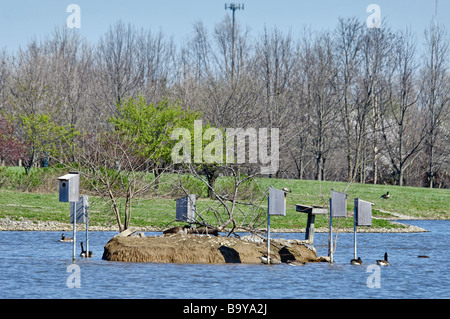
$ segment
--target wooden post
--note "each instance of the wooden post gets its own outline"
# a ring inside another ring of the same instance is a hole
[[[314,240],[314,236],[315,220],[315,215],[312,213],[314,212],[309,212],[308,215],[307,223],[306,234],[305,239],[311,244],[313,244]]]

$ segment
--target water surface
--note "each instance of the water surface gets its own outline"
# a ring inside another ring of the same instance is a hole
[[[430,231],[425,233],[358,233],[358,255],[365,261],[363,266],[353,266],[348,263],[353,256],[353,233],[342,233],[338,235],[337,249],[334,256],[335,264],[313,263],[302,266],[292,266],[285,264],[272,266],[262,265],[229,264],[221,265],[136,263],[112,262],[101,260],[104,246],[116,232],[89,232],[90,248],[95,256],[89,259],[76,258],[75,264],[79,267],[80,288],[68,288],[68,277],[75,274],[67,268],[72,264],[72,243],[59,243],[61,232],[0,232],[0,272],[0,298],[148,298],[219,299],[324,298],[450,298],[449,246],[450,234],[450,221],[407,221]],[[328,234],[318,233],[315,237],[315,246],[319,255],[327,255]],[[382,258],[385,251],[389,254],[390,267],[369,268]],[[272,234],[273,238],[279,237],[304,239],[304,233]],[[78,232],[77,241],[84,240],[84,232]],[[379,279],[378,289],[374,278],[375,274]],[[417,255],[427,255],[431,258],[418,258]],[[159,233],[145,233],[150,236]]]

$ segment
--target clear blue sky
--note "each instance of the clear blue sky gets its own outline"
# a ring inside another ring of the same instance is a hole
[[[25,46],[28,40],[34,37],[41,38],[51,33],[55,26],[65,26],[67,17],[71,14],[66,12],[67,5],[74,3],[81,7],[81,24],[80,33],[92,43],[96,42],[100,35],[104,34],[110,25],[120,19],[135,26],[155,30],[161,29],[168,35],[172,35],[178,44],[191,34],[193,22],[202,21],[210,31],[227,14],[231,14],[231,10],[225,10],[224,5],[232,1],[218,0],[197,0],[193,1],[179,0],[120,0],[2,0],[0,6],[0,49],[5,48],[12,52],[20,46]],[[374,3],[380,6],[382,19],[386,19],[389,26],[396,30],[410,27],[417,37],[419,47],[423,42],[423,32],[432,20],[435,8],[435,0],[278,0],[242,0],[236,3],[245,3],[245,10],[235,13],[239,22],[249,27],[253,36],[259,35],[265,25],[270,28],[276,26],[284,31],[291,30],[293,35],[297,34],[306,26],[316,30],[335,27],[339,17],[356,17],[365,22],[370,13],[366,12],[367,5]],[[438,0],[438,21],[446,26],[450,33],[450,0]]]

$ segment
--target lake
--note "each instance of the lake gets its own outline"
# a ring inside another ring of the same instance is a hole
[[[355,266],[348,264],[353,257],[353,233],[339,233],[337,240],[337,247],[334,257],[335,264],[313,263],[302,266],[293,266],[286,264],[268,266],[264,265],[226,264],[222,265],[198,264],[170,264],[109,262],[101,259],[105,244],[117,232],[89,232],[90,249],[94,254],[94,258],[86,259],[79,258],[80,249],[78,244],[76,262],[72,264],[72,243],[59,243],[61,232],[0,232],[0,298],[64,298],[87,298],[214,299],[264,299],[349,298],[450,298],[450,276],[449,265],[450,221],[406,221],[430,231],[425,233],[358,233],[358,253],[365,265]],[[327,256],[328,233],[315,233],[315,245],[318,255]],[[304,233],[272,233],[271,238],[293,238],[304,239]],[[377,259],[383,259],[384,252],[388,252],[391,267],[375,267]],[[84,240],[85,232],[77,232],[77,241]],[[430,258],[417,258],[425,254]],[[148,232],[147,235],[161,234]],[[73,237],[70,231],[67,236]]]

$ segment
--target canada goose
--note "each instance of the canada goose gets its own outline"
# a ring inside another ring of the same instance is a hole
[[[87,253],[84,249],[83,242],[80,243],[81,247],[81,250],[80,257],[92,257],[93,255],[92,251],[90,251]]]
[[[389,191],[387,193],[382,195],[380,198],[382,198],[386,199],[390,198]]]
[[[388,255],[386,251],[384,255],[384,260],[377,260],[377,265],[384,266],[388,266],[391,264],[388,261]]]
[[[276,255],[270,254],[270,264],[279,264],[282,262],[276,257],[274,256]],[[262,255],[264,256],[259,257],[262,263],[267,264],[268,264],[267,255]]]
[[[182,233],[186,234],[187,233],[187,229],[191,227],[188,225],[186,225],[182,227],[173,227],[164,231],[163,232],[164,236],[166,234],[175,234]]]
[[[363,262],[359,256],[357,259],[352,259],[350,263],[352,265],[362,265],[363,263]]]
[[[63,242],[73,242],[73,239],[69,237],[65,237],[65,236],[64,232],[61,236],[61,239],[58,241]]]

